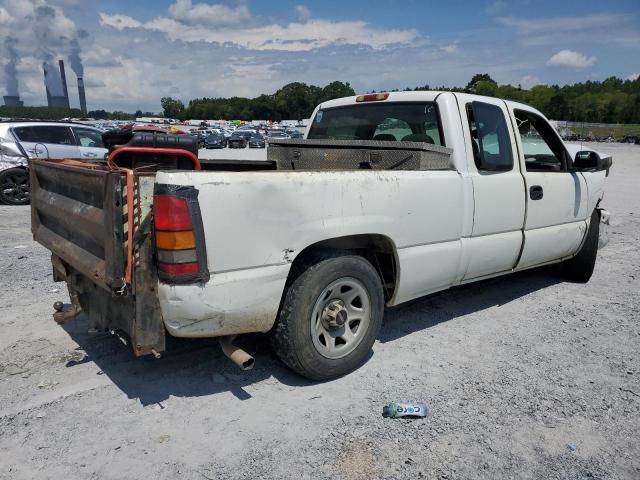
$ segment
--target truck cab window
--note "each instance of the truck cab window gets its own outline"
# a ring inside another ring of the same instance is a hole
[[[480,102],[474,102],[466,106],[474,158],[476,166],[479,171],[510,171],[513,167],[513,160],[507,124],[502,110],[497,106]]]
[[[541,117],[530,112],[519,110],[515,110],[515,116],[521,141],[524,158],[527,171],[567,171],[568,159],[568,154],[564,146],[558,136],[550,125]]]
[[[408,102],[394,102],[390,103],[360,104],[318,110],[309,129],[308,139],[337,140],[367,140],[424,142],[444,146],[444,142],[437,107],[433,102],[412,103]]]

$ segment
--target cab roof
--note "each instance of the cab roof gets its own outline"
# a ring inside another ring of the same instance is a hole
[[[390,92],[377,92],[377,93],[389,95],[386,99],[370,103],[401,102],[431,102],[441,95],[453,95],[460,98],[461,97],[468,101],[481,101],[489,99],[495,101],[496,99],[501,100],[496,97],[491,97],[466,93],[445,91],[432,91],[412,91]],[[356,99],[364,95],[357,95],[355,96],[345,97],[327,101],[320,104],[320,108],[325,109],[345,106],[359,104]],[[533,111],[537,111],[526,104],[509,100],[504,100],[507,105],[513,108],[518,108]]]

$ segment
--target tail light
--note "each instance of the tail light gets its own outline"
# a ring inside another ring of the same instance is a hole
[[[167,283],[182,284],[208,281],[210,276],[208,270],[201,214],[198,201],[198,191],[194,187],[158,184],[156,188],[154,199],[154,217],[159,278]]]

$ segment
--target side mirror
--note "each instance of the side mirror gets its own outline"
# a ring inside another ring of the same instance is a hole
[[[612,164],[612,160],[610,156],[602,157],[597,153],[593,151],[579,151],[576,155],[573,164],[573,169],[577,171],[599,171],[606,170],[607,174]]]

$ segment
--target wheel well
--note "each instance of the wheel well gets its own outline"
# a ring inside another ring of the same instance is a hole
[[[384,235],[374,234],[361,234],[334,238],[321,241],[311,245],[302,250],[294,259],[287,281],[287,286],[297,278],[307,267],[327,258],[327,255],[336,254],[340,252],[361,256],[369,261],[377,271],[382,283],[386,303],[393,297],[397,283],[397,254],[394,242]]]

